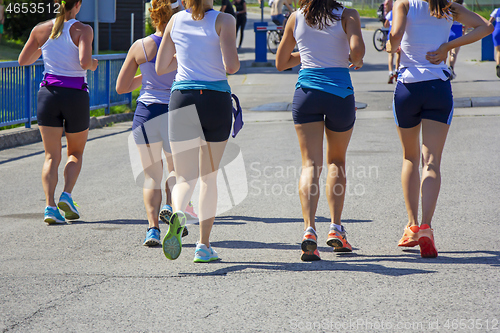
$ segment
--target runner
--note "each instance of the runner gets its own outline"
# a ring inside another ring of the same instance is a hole
[[[435,246],[431,222],[435,209],[441,183],[440,166],[442,153],[453,113],[453,97],[449,78],[451,74],[446,64],[446,57],[451,49],[477,41],[490,33],[493,29],[490,23],[457,3],[440,0],[398,0],[393,8],[394,21],[386,51],[394,53],[401,44],[401,69],[394,95],[394,114],[403,150],[403,163],[401,179],[408,217],[408,222],[398,246],[408,247],[420,246],[421,257],[437,257],[438,252]],[[449,32],[454,20],[474,29],[470,33],[448,42]],[[418,210],[420,193],[422,198],[422,219],[419,227],[418,223]],[[420,183],[419,166],[422,158],[422,180]],[[420,143],[420,133],[422,133],[422,147]]]
[[[345,167],[346,151],[350,140],[355,120],[355,104],[353,90],[348,67],[362,68],[365,48],[361,32],[360,16],[356,10],[346,8],[334,0],[327,0],[323,2],[311,1],[302,1],[299,11],[292,14],[286,26],[284,36],[277,53],[276,68],[281,71],[293,67],[301,63],[301,67],[293,101],[293,116],[302,156],[302,171],[299,183],[299,191],[305,230],[302,245],[301,260],[306,261],[320,260],[315,222],[315,215],[319,198],[319,180],[323,163],[323,137],[325,132],[327,141],[327,162],[328,168],[326,192],[331,215],[331,223],[327,241],[328,245],[334,247],[334,252],[351,252],[352,248],[346,238],[346,232],[341,223],[341,218],[346,188]],[[299,51],[292,53],[297,42]]]
[[[491,14],[490,21],[489,19],[490,23],[491,23],[495,22],[494,26],[494,30],[492,35],[495,48],[496,71],[497,77],[499,77],[500,79],[500,8],[496,8]]]
[[[400,51],[398,51],[394,54],[392,53],[388,53],[388,67],[389,73],[388,80],[388,84],[392,84],[397,78],[400,64]],[[389,34],[392,26],[393,14],[392,16],[392,11],[391,9],[386,16],[386,21],[385,19],[384,26],[385,28],[389,28],[389,30],[387,34],[387,38],[389,38]],[[395,61],[395,67],[394,64],[394,57],[396,58]]]
[[[86,74],[88,69],[95,71],[98,65],[98,61],[92,58],[92,48],[93,32],[90,26],[81,23],[74,18],[81,8],[81,1],[71,0],[61,1],[60,10],[55,19],[37,25],[32,31],[29,38],[19,56],[18,62],[22,66],[32,65],[42,54],[45,68],[44,79],[38,92],[37,119],[45,150],[45,160],[42,172],[42,182],[46,199],[46,206],[44,216],[44,221],[49,224],[58,224],[65,223],[65,219],[72,220],[81,217],[72,198],[72,192],[81,169],[84,149],[87,139],[90,119],[89,106],[89,97],[86,80]],[[68,157],[64,172],[64,188],[56,208],[54,194],[58,180],[58,167],[61,161],[62,149],[61,139],[64,131],[66,136]],[[65,217],[60,214],[58,207],[65,212]]]
[[[162,149],[166,158],[166,168],[170,176],[174,171],[168,135],[168,109],[170,98],[170,89],[175,76],[176,61],[172,62],[173,72],[160,76],[156,75],[155,66],[157,50],[163,37],[163,32],[167,23],[174,14],[181,10],[182,6],[177,0],[173,3],[168,0],[152,0],[150,10],[152,23],[156,30],[154,34],[142,39],[138,40],[131,46],[120,72],[117,81],[116,89],[119,94],[128,93],[143,85],[138,99],[132,127],[134,139],[138,148],[145,176],[143,190],[143,195],[149,226],[143,245],[148,246],[155,246],[160,244],[160,237],[159,218],[168,225],[172,213],[171,202],[171,188],[176,177],[168,177],[165,185],[166,199],[166,205],[160,210],[162,198],[161,189],[163,173]],[[134,76],[140,66],[141,75]],[[188,232],[185,227],[182,236],[187,236]]]
[[[169,117],[169,128],[174,167],[176,171],[177,180],[172,195],[174,213],[171,218],[169,229],[163,240],[163,252],[168,259],[177,259],[183,247],[180,236],[187,218],[182,210],[187,204],[200,177],[200,238],[196,246],[194,262],[207,262],[219,259],[218,255],[210,245],[209,239],[217,208],[217,175],[221,159],[230,133],[232,122],[232,105],[230,88],[227,82],[226,73],[233,74],[240,68],[236,46],[236,20],[231,15],[213,10],[213,0],[187,0],[187,10],[177,13],[168,24],[158,52],[156,67],[157,73],[161,75],[168,72],[171,63],[176,57],[178,69],[172,89]]]
[[[457,59],[458,53],[460,49],[460,47],[456,47],[458,48],[454,48],[449,51],[449,67],[451,74],[450,80],[452,80],[456,78],[456,72],[455,74],[454,69]],[[448,41],[451,41],[463,35],[464,29],[465,31],[465,27],[459,22],[454,21],[451,27]],[[453,0],[453,1],[462,5],[463,4],[463,0]]]

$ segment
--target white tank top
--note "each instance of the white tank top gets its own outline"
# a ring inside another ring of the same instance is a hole
[[[403,82],[414,82],[438,79],[447,80],[448,77],[444,74],[443,70],[447,70],[447,65],[443,62],[436,65],[431,63],[425,59],[427,52],[437,50],[441,44],[446,43],[449,37],[450,29],[453,23],[453,17],[439,19],[430,15],[429,5],[426,1],[418,0],[409,0],[409,7],[405,32],[401,42],[401,63],[400,68],[406,68],[410,69],[415,68],[415,70],[406,71],[402,72]]]
[[[79,54],[79,50],[72,40],[69,32],[72,25],[78,21],[74,19],[65,22],[61,35],[56,39],[49,38],[43,46],[41,47],[45,70],[43,74],[49,74],[72,77],[86,77],[87,71],[81,68]]]
[[[330,22],[330,25],[321,30],[311,27],[307,25],[303,11],[301,10],[296,12],[294,36],[298,46],[301,59],[301,68],[330,68],[334,67],[347,68],[349,65],[349,55],[350,49],[346,34],[343,29],[341,20]],[[344,8],[338,8],[332,12],[342,17]]]
[[[176,50],[178,67],[175,81],[184,81],[188,80],[199,81],[215,81],[226,80],[226,73],[222,58],[219,35],[216,33],[215,24],[219,11],[211,10],[207,11],[202,20],[193,20],[191,13],[185,10],[177,13],[173,17],[174,21],[171,32],[171,38],[175,45]]]

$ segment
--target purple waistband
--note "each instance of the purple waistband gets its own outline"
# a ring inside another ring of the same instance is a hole
[[[83,90],[88,92],[88,86],[86,82],[84,77],[71,77],[49,74],[45,74],[44,80],[41,82],[40,87],[49,86],[54,86],[74,89]]]

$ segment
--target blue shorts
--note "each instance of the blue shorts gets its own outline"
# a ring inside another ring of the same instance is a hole
[[[299,88],[295,90],[293,101],[292,113],[294,124],[301,124],[324,121],[327,128],[332,131],[339,132],[344,132],[349,130],[354,126],[355,118],[355,102],[353,93],[344,98],[332,94],[315,89]]]
[[[492,34],[493,42],[495,47],[498,46],[500,46],[500,23],[497,23],[494,30]]]
[[[440,79],[434,80],[410,83],[403,83],[398,81],[394,92],[393,109],[395,120],[397,125],[402,128],[411,128],[419,125],[422,119],[428,119],[444,123],[450,125],[453,114],[453,98],[450,80],[444,81]]]
[[[163,142],[163,149],[167,152],[171,152],[169,143],[168,122],[168,104],[154,104],[146,105],[141,102],[137,102],[136,110],[134,116],[132,128],[134,140],[136,144],[148,144],[152,143]]]
[[[448,41],[451,41],[460,37],[463,35],[463,26],[461,25],[453,24],[451,27]]]
[[[280,14],[276,15],[272,15],[271,18],[274,23],[278,26],[282,26],[285,18],[283,14]]]

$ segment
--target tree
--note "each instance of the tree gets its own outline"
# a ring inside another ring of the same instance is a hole
[[[26,42],[33,28],[39,23],[55,17],[54,11],[56,10],[57,6],[55,6],[53,1],[43,0],[34,1],[18,0],[4,0],[5,12],[5,34],[7,38],[15,39],[19,39]]]

